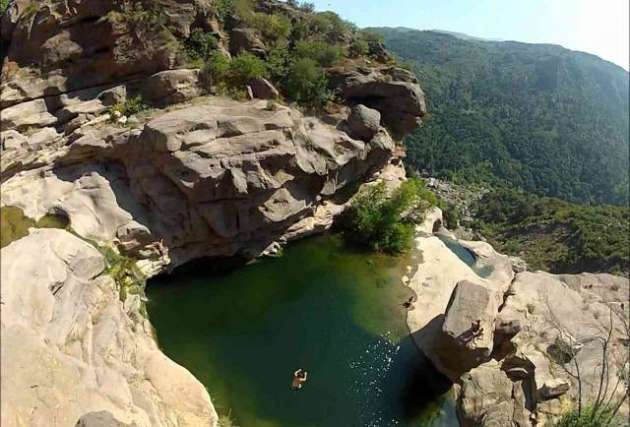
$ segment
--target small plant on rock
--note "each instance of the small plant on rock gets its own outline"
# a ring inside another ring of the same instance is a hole
[[[109,109],[110,119],[111,121],[124,126],[126,124],[129,117],[139,113],[147,108],[147,106],[140,95],[126,99],[124,102],[119,103],[115,105]]]
[[[319,110],[327,104],[330,98],[330,94],[327,88],[327,79],[324,72],[314,59],[302,58],[293,63],[290,69],[285,86],[288,97],[299,104],[311,110]]]
[[[204,61],[208,60],[216,50],[217,46],[217,41],[214,34],[202,31],[204,30],[197,28],[191,32],[189,37],[183,43],[184,50],[188,60],[194,64],[202,65]]]
[[[418,179],[411,179],[389,194],[383,182],[370,186],[362,191],[354,200],[350,209],[344,220],[347,230],[345,234],[348,239],[377,251],[392,253],[398,253],[406,251],[411,246],[414,230],[414,224],[413,217],[419,218],[429,207],[435,205],[435,196],[426,194],[423,181]],[[421,215],[417,215],[418,211]]]

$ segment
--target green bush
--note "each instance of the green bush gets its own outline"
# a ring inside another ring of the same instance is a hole
[[[328,11],[313,14],[311,17],[311,31],[317,36],[323,37],[327,41],[334,42],[342,40],[345,34],[350,30],[350,26],[334,12]]]
[[[128,117],[139,113],[147,108],[147,106],[140,95],[134,97],[128,98],[123,102],[117,104],[110,108],[109,112],[111,116],[116,112],[117,112],[124,116]]]
[[[184,42],[184,49],[188,59],[193,62],[200,62],[208,60],[216,50],[217,46],[217,41],[215,37],[212,33],[205,32],[197,27],[191,33],[189,37]]]
[[[253,4],[252,0],[215,0],[215,11],[218,17],[222,22],[226,22],[230,16],[235,16],[247,20],[253,12]]]
[[[269,50],[266,61],[266,66],[271,79],[276,82],[281,82],[285,80],[288,74],[292,57],[287,45],[285,44],[278,44]]]
[[[412,213],[423,213],[429,207],[436,203],[435,196],[425,189],[423,180],[411,179],[404,183],[391,194],[388,194],[384,183],[370,186],[362,191],[354,200],[351,207],[343,221],[347,230],[345,234],[347,239],[368,247],[373,250],[391,253],[400,253],[410,248],[413,240],[414,225],[409,219]]]
[[[602,427],[606,426],[613,427],[627,426],[627,421],[622,419],[614,414],[609,410],[601,409],[597,410],[590,406],[579,412],[576,408],[568,412],[556,423],[555,427]]]
[[[457,228],[461,220],[461,214],[459,208],[455,204],[448,202],[442,207],[444,220],[445,220],[445,226],[449,229],[453,230]]]
[[[313,110],[318,110],[324,107],[330,98],[330,95],[327,89],[327,79],[321,67],[313,60],[309,58],[304,58],[296,61],[291,65],[285,86],[286,92],[288,97],[299,104]]]
[[[352,41],[349,47],[349,51],[348,52],[350,57],[355,58],[368,55],[370,49],[369,45],[367,41],[360,37],[355,37]]]
[[[248,24],[259,31],[266,39],[276,40],[287,39],[290,35],[292,31],[292,25],[290,19],[284,15],[278,14],[253,13],[248,20]]]
[[[250,53],[244,52],[231,59],[218,52],[216,52],[204,66],[202,70],[202,79],[206,85],[213,85],[222,93],[229,94],[236,97],[240,97],[246,86],[252,78],[259,77],[267,77],[267,70],[265,64],[261,59]]]
[[[208,85],[213,84],[217,84],[220,82],[225,82],[229,73],[230,67],[230,58],[219,52],[215,52],[205,64],[202,69],[202,78]]]
[[[4,13],[8,8],[10,0],[0,0],[0,15]]]
[[[342,49],[336,45],[331,45],[328,43],[317,41],[301,41],[296,44],[294,55],[297,58],[308,58],[317,62],[321,67],[329,67],[335,64],[342,57]]]
[[[265,63],[258,57],[248,52],[243,52],[236,57],[230,62],[228,80],[231,87],[245,87],[252,78],[259,77],[265,77],[267,74]]]

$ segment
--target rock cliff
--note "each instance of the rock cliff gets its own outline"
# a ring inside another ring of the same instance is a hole
[[[2,82],[0,86],[1,174],[2,180],[1,207],[20,210],[28,224],[43,224],[48,217],[56,217],[58,229],[31,229],[2,249],[2,425],[98,425],[189,426],[216,425],[217,416],[206,390],[190,373],[164,356],[158,349],[144,314],[142,287],[135,282],[195,259],[229,256],[256,257],[289,240],[327,229],[362,183],[375,178],[400,177],[400,161],[394,140],[414,128],[426,111],[423,93],[411,73],[395,67],[383,50],[379,60],[350,59],[326,72],[335,97],[332,109],[313,117],[284,102],[250,99],[237,101],[221,96],[183,56],[182,44],[197,30],[213,36],[216,51],[235,54],[244,50],[265,58],[270,44],[258,30],[249,28],[235,16],[220,18],[213,2],[206,0],[50,0],[44,1],[14,0],[2,18]],[[271,0],[255,2],[257,13],[280,12],[296,23],[308,13]],[[277,98],[281,95],[268,80],[252,80],[245,93],[261,98]],[[139,99],[148,104],[145,112],[121,114],[119,108]],[[11,222],[2,226],[16,233],[25,225]]]
[[[629,330],[630,320],[628,301],[630,294],[630,283],[627,278],[604,274],[554,275],[549,273],[524,271],[521,261],[496,253],[488,243],[461,241],[442,229],[434,236],[434,223],[441,224],[441,212],[435,210],[420,229],[416,247],[422,252],[423,261],[408,284],[418,295],[417,306],[423,309],[409,311],[408,321],[414,340],[440,371],[455,383],[460,420],[463,426],[524,426],[551,423],[577,404],[581,394],[584,406],[604,396],[614,402],[620,401],[627,392]],[[628,402],[620,406],[620,414],[628,415]]]

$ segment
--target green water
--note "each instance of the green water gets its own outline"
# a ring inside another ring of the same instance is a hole
[[[220,413],[230,411],[240,427],[457,426],[451,400],[438,397],[448,389],[448,383],[428,367],[408,336],[402,304],[412,293],[399,282],[405,259],[367,254],[348,249],[337,236],[327,235],[301,241],[286,248],[282,258],[264,260],[218,275],[209,273],[213,266],[197,266],[192,270],[151,280],[148,290],[150,319],[155,327],[160,345],[167,355],[190,370],[208,389]],[[300,367],[309,371],[309,380],[300,392],[290,391],[292,372]]]

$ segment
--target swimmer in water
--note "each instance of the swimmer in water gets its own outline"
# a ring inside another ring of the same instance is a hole
[[[307,380],[308,374],[308,372],[301,369],[301,368],[294,372],[293,377],[291,389],[295,391],[300,390],[303,386],[303,385]]]

